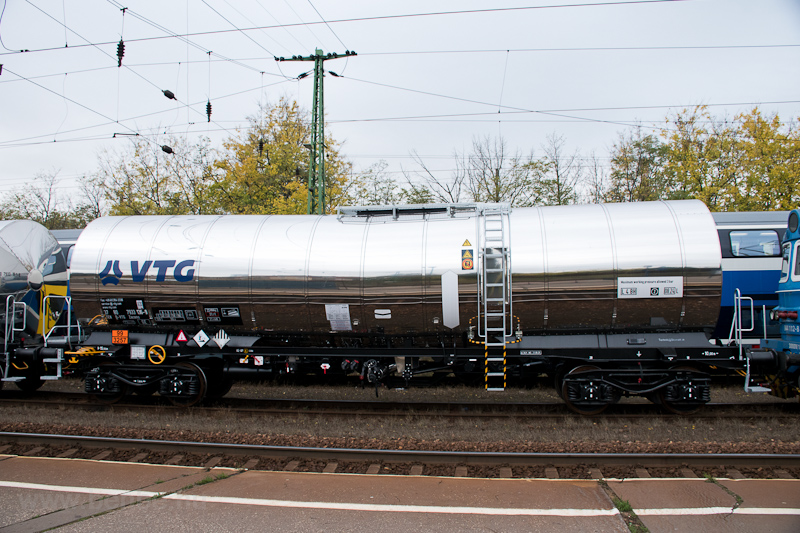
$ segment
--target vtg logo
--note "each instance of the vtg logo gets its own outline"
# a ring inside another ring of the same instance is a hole
[[[156,277],[156,282],[164,282],[169,269],[172,269],[172,275],[177,282],[188,282],[193,280],[195,269],[193,268],[195,260],[185,260],[178,263],[174,260],[160,260],[158,261],[145,261],[140,268],[138,261],[131,261],[130,266],[131,278],[133,282],[143,282],[151,266],[157,270]],[[120,261],[116,260],[109,260],[104,268],[99,274],[103,285],[111,284],[116,286],[123,274],[120,266]]]

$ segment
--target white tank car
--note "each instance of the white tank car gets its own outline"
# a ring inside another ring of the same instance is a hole
[[[492,317],[503,313],[505,334],[517,331],[617,331],[658,329],[699,330],[716,324],[720,304],[721,254],[714,220],[702,202],[690,200],[661,202],[522,208],[483,204],[349,208],[328,216],[160,216],[104,217],[90,223],[80,235],[72,255],[70,284],[76,315],[86,318],[105,315],[111,325],[198,329],[219,327],[228,330],[353,334],[372,332],[409,335],[449,331],[492,336]]]

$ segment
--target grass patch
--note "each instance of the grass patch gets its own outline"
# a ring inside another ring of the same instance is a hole
[[[623,513],[632,513],[633,509],[628,500],[623,500],[620,498],[615,496],[613,499],[613,503],[618,510]]]

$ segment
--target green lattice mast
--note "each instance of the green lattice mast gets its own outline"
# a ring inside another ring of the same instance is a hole
[[[342,55],[334,53],[324,54],[322,50],[316,49],[314,55],[306,56],[292,56],[291,58],[275,57],[275,61],[314,61],[314,88],[312,108],[312,127],[310,159],[308,178],[308,214],[324,214],[326,209],[325,200],[325,191],[326,187],[324,157],[324,113],[323,80],[324,75],[323,62],[327,60],[356,55],[354,51],[347,51]],[[301,74],[297,79],[301,79],[308,74]],[[331,72],[332,76],[339,76],[332,72]]]

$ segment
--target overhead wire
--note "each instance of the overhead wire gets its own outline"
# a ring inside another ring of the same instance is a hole
[[[88,43],[89,41],[81,35],[76,32],[39,7],[34,4],[29,0],[26,0],[26,2],[59,24],[61,24],[71,32],[83,40]],[[141,79],[154,87],[160,91],[163,91],[159,86],[126,65],[124,65],[126,69]],[[15,73],[16,75],[29,81],[57,95],[58,94],[42,85],[36,83],[25,77]],[[82,104],[78,104],[87,109],[105,118],[109,118],[104,115]],[[114,59],[108,52],[98,46],[95,47],[109,58]],[[129,11],[133,16],[133,12],[123,6],[118,9],[123,10],[123,25],[124,23],[124,14]],[[187,105],[177,98],[174,98],[176,102],[183,105]],[[122,125],[130,130],[135,132],[136,131],[126,125]],[[110,3],[114,4],[114,0],[109,0]],[[202,115],[199,111],[195,110],[194,111]],[[74,102],[74,100],[68,99]]]
[[[320,18],[325,25],[329,30],[336,38],[339,42],[346,50],[350,49],[342,40],[336,33],[330,25],[320,13],[311,1],[312,0],[307,0],[308,2]],[[350,57],[348,54],[345,58],[345,62],[344,66],[341,71],[342,75],[346,71],[349,64]]]
[[[258,90],[263,90],[264,87],[270,87],[288,82],[288,80],[282,80],[274,83],[252,88],[244,89],[216,97],[217,100],[221,100],[244,94]],[[0,141],[0,148],[19,145],[13,143],[22,143],[26,141],[31,141],[35,139],[48,138],[52,136],[52,133],[43,134],[19,139]],[[65,130],[62,134],[78,132],[117,124],[118,122],[114,120],[110,120],[109,122],[76,128],[69,130]],[[120,122],[128,122],[161,114],[172,111],[172,109],[164,109],[122,119]],[[189,106],[202,105],[202,100],[189,104]],[[219,131],[230,131],[221,126]],[[236,124],[242,123],[240,121],[230,121]],[[101,138],[109,138],[107,134]],[[215,123],[221,122],[217,120]]]
[[[303,22],[269,25],[223,30],[214,30],[190,33],[182,35],[166,30],[170,35],[147,37],[129,40],[131,42],[140,42],[166,39],[171,38],[183,38],[230,33],[303,26],[335,24],[342,23],[364,22],[410,18],[472,14],[483,14],[495,12],[503,12],[586,7],[610,7],[626,5],[671,3],[678,2],[687,2],[692,0],[631,0],[620,2],[599,2],[579,4],[559,4],[539,6],[523,6],[500,8],[492,8],[415,13],[361,17],[355,17],[316,22]],[[163,30],[165,28],[137,14],[136,17]],[[59,46],[26,51],[28,52],[60,50]],[[123,6],[116,0],[106,0],[114,5],[119,7]],[[95,43],[101,45],[114,44],[110,42]]]
[[[235,29],[250,40],[252,42],[265,51],[269,54],[274,56],[275,54],[259,43],[242,30],[235,24],[213,7],[205,0],[201,0],[203,4],[204,4],[221,18],[227,22]]]
[[[168,35],[164,36],[159,36],[135,39],[128,39],[129,43],[175,38],[183,42],[187,42],[191,46],[206,53],[207,49],[187,38],[196,34],[181,35],[132,10],[128,9],[128,14]],[[212,52],[214,56],[218,57],[224,60],[250,70],[259,71],[255,68],[241,63],[237,61],[217,53]],[[106,0],[111,4],[121,9],[123,5],[116,0]],[[221,30],[221,33],[230,33],[226,30]]]
[[[6,47],[2,39],[2,32],[0,32],[0,45],[2,45],[4,49],[6,49],[8,52],[15,53],[23,52],[23,50],[12,50]],[[4,0],[3,5],[2,11],[0,11],[0,27],[2,24],[2,20],[7,6],[8,0]]]
[[[298,21],[302,21],[301,17],[294,8],[289,1],[283,0],[283,2],[294,14],[297,18]],[[312,28],[307,25],[303,25],[304,29],[309,32],[315,41],[321,42],[320,38],[314,33]],[[262,5],[260,0],[255,0],[266,12],[272,16]],[[299,40],[295,38],[298,43],[305,48],[305,46]],[[282,29],[291,35],[287,28]],[[277,21],[273,15],[273,19]]]

